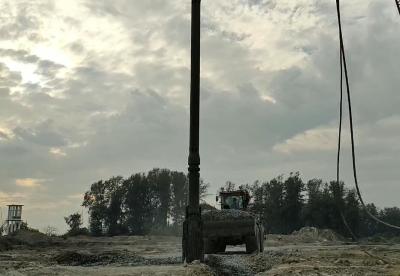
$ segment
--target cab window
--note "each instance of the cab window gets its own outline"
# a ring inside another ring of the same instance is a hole
[[[230,196],[226,197],[223,203],[223,208],[226,209],[243,209],[243,200],[241,196]]]

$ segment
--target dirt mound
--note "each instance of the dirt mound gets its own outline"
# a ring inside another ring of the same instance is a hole
[[[242,256],[238,255],[225,254],[221,255],[215,255],[211,254],[207,256],[206,264],[210,266],[210,267],[216,275],[220,275],[239,276],[252,276],[257,274],[257,273],[269,270],[275,265],[283,263],[288,262],[299,254],[295,254],[289,253],[287,255],[281,252],[273,251],[265,251],[262,253]]]
[[[8,237],[18,244],[22,245],[35,246],[46,246],[54,244],[56,244],[59,238],[55,237],[50,237],[38,231],[26,229],[21,229],[10,236]]]
[[[216,275],[227,276],[250,276],[255,274],[249,267],[247,262],[243,260],[243,259],[236,255],[209,255],[205,263],[210,266],[213,271]]]
[[[338,234],[332,230],[328,229],[319,229],[315,227],[304,227],[299,230],[292,233],[292,236],[298,241],[307,243],[308,242],[338,242],[345,241],[345,238]]]
[[[57,263],[62,265],[77,266],[105,265],[113,263],[124,263],[129,262],[141,264],[145,262],[145,258],[137,256],[128,256],[125,254],[121,254],[118,252],[107,252],[100,254],[94,254],[84,253],[73,251],[66,251],[56,256],[54,259]]]
[[[202,212],[202,218],[205,220],[219,221],[219,220],[240,219],[246,219],[253,218],[253,216],[248,212],[232,209],[224,209],[222,210],[206,210]]]
[[[0,251],[10,250],[16,246],[27,246],[31,247],[44,246],[54,245],[59,243],[60,239],[56,237],[50,237],[38,231],[26,229],[21,229],[11,235],[0,237]]]
[[[0,237],[0,252],[8,250],[11,250],[12,248],[12,242],[8,239],[5,237]]]
[[[69,266],[94,266],[115,264],[132,266],[155,265],[164,265],[179,264],[182,262],[180,257],[152,258],[146,258],[125,250],[123,251],[112,251],[95,254],[84,252],[86,253],[75,251],[66,251],[54,257],[54,261],[55,261],[59,264]]]

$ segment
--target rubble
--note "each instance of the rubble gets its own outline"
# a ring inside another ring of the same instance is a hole
[[[332,230],[328,229],[319,229],[315,227],[304,227],[299,230],[292,233],[292,236],[299,241],[307,243],[308,242],[338,242],[345,241],[345,238],[338,234]]]
[[[211,220],[215,221],[231,219],[249,219],[249,218],[253,219],[253,216],[248,212],[232,209],[225,209],[221,210],[206,210],[202,212],[202,219],[207,220]]]
[[[133,253],[126,250],[121,251],[107,251],[100,253],[91,253],[75,251],[65,251],[54,257],[54,259],[58,264],[70,266],[90,266],[109,265],[113,264],[132,266],[155,265],[163,265],[182,264],[181,257],[148,258],[143,257]]]

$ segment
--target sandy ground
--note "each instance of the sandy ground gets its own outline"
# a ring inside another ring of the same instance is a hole
[[[102,238],[80,237],[64,239],[58,238],[48,239],[42,236],[21,236],[10,241],[8,247],[0,246],[0,275],[178,275],[330,275],[400,275],[400,244],[353,244],[334,238],[292,235],[288,236],[274,235],[268,235],[266,241],[266,251],[260,254],[245,255],[243,247],[228,247],[227,252],[223,254],[206,255],[206,264],[195,264],[185,265],[181,263],[181,241],[179,237],[156,236],[141,237],[135,236],[103,237]]]

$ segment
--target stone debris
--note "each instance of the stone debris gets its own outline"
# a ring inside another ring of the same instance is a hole
[[[347,259],[338,259],[334,261],[334,264],[338,265],[342,265],[347,266],[351,265],[351,262]]]
[[[345,241],[345,238],[338,234],[332,230],[328,229],[319,229],[315,227],[304,227],[299,230],[292,233],[292,236],[299,241],[307,243],[308,242],[336,242]]]
[[[207,263],[212,269],[216,275],[226,276],[230,275],[235,276],[250,276],[255,274],[253,270],[249,266],[248,262],[243,258],[239,256],[235,255],[209,255],[208,258]]]
[[[225,209],[221,210],[206,210],[202,212],[202,219],[207,220],[219,221],[219,220],[240,219],[246,219],[253,218],[253,215],[250,213],[245,211],[232,209]]]

